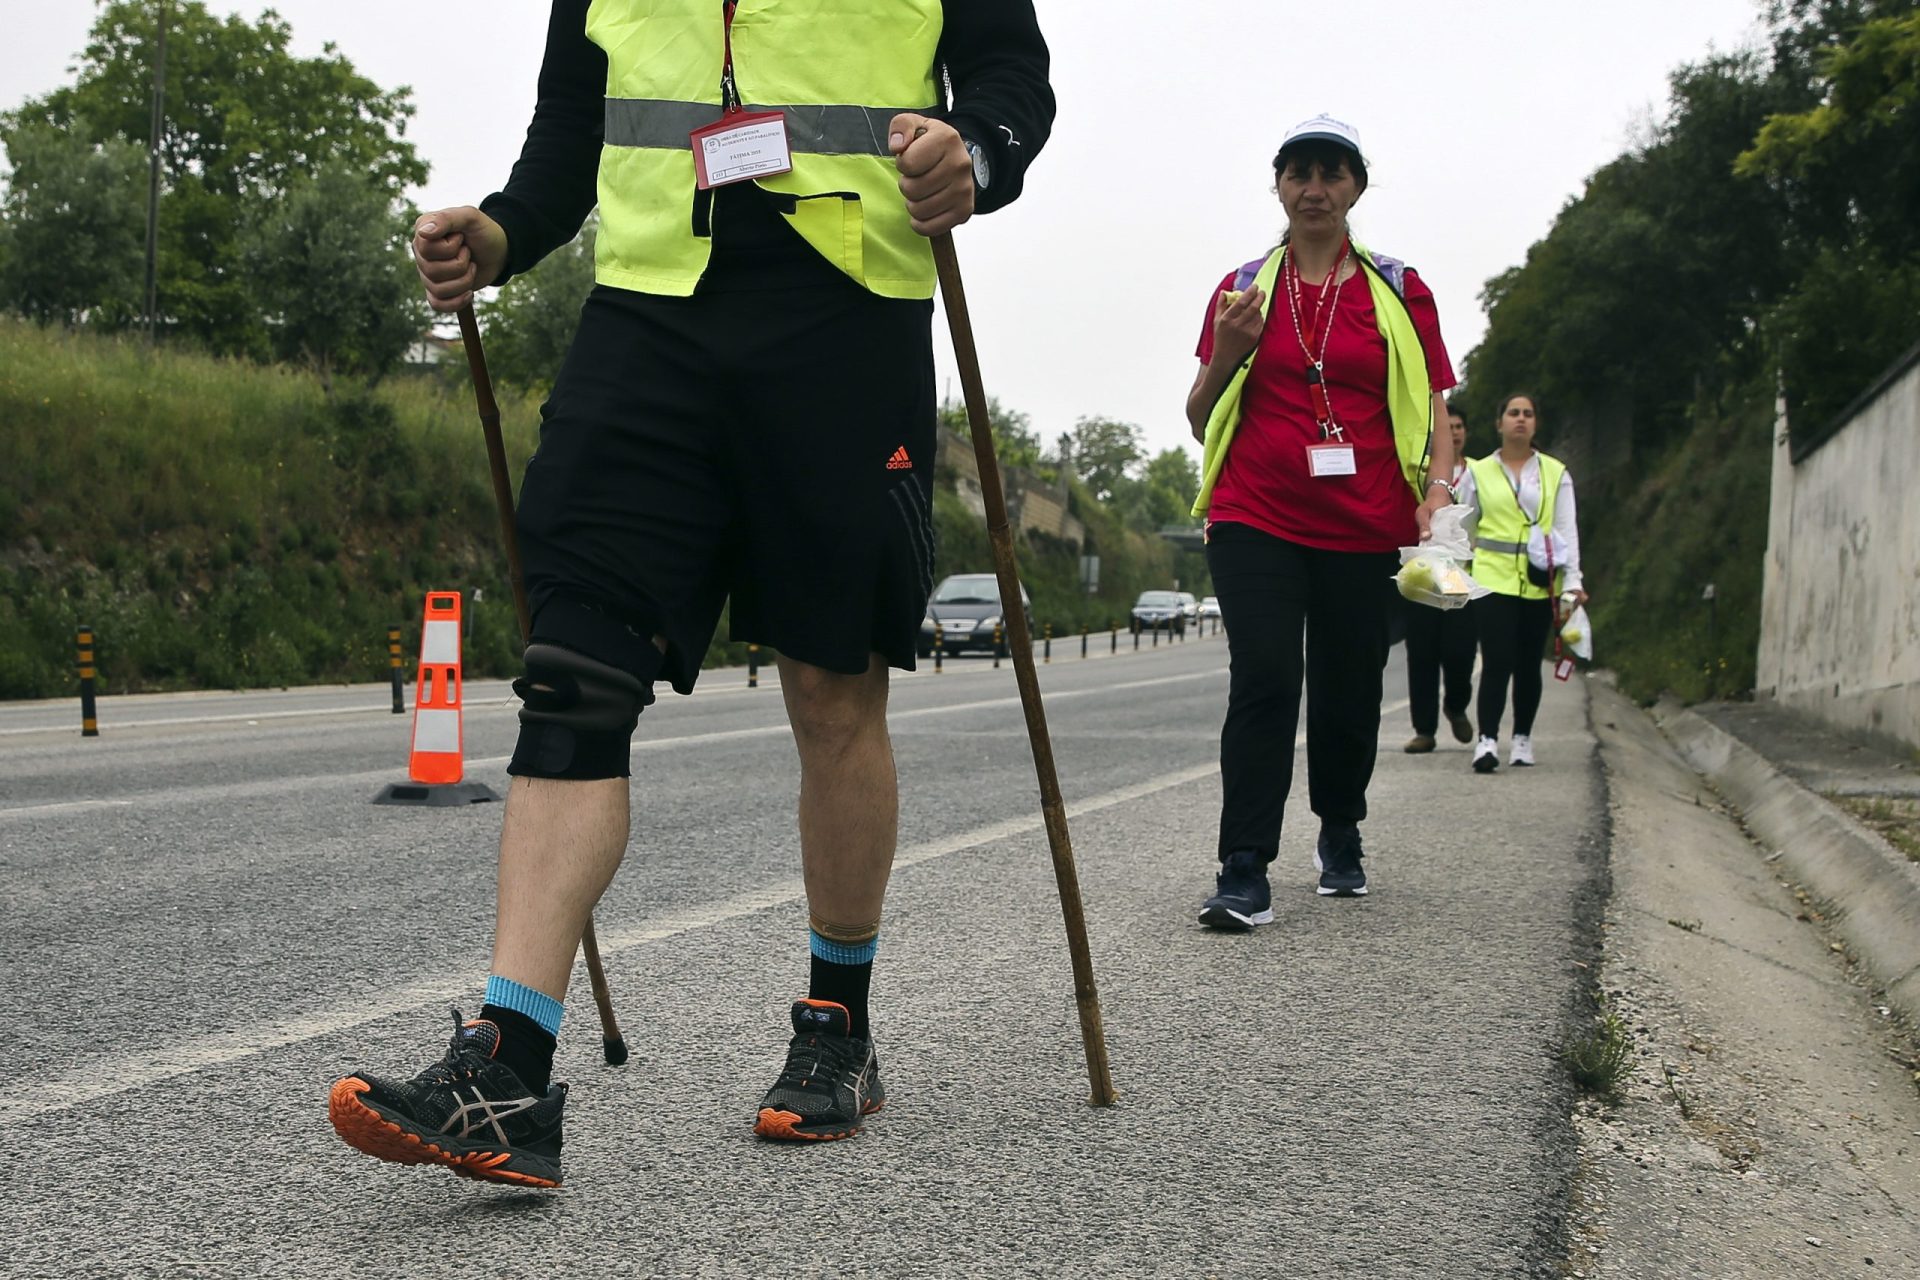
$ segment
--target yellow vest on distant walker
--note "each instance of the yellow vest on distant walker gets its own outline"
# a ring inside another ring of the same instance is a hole
[[[766,191],[793,197],[790,224],[814,249],[877,296],[930,299],[936,279],[928,240],[912,231],[888,144],[888,124],[898,112],[934,113],[943,99],[935,59],[944,16],[940,0],[740,0],[730,29],[735,83],[747,111],[781,110],[786,119],[793,169],[757,182]],[[698,192],[689,132],[720,119],[727,33],[723,5],[715,0],[592,0],[585,32],[608,55],[605,132],[597,182],[601,222],[596,245],[596,280],[646,294],[691,295],[711,258],[710,193]]]
[[[1473,475],[1480,514],[1474,542],[1474,557],[1470,573],[1476,582],[1494,592],[1526,599],[1546,599],[1549,591],[1527,580],[1528,536],[1535,525],[1551,531],[1558,486],[1567,469],[1564,464],[1549,455],[1536,451],[1541,473],[1541,502],[1538,520],[1530,520],[1520,505],[1513,481],[1496,453],[1467,464]]]

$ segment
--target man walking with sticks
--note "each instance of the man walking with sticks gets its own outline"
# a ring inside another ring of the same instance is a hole
[[[1052,124],[1047,52],[1030,0],[891,0],[881,7],[834,0],[555,0],[532,126],[506,189],[481,204],[423,215],[413,245],[434,308],[452,312],[572,238],[598,200],[597,283],[548,403],[517,516],[533,622],[502,842],[492,971],[479,1018],[458,1026],[445,1056],[408,1081],[361,1073],[334,1084],[329,1113],[342,1139],[370,1155],[524,1185],[558,1185],[564,1088],[549,1077],[573,955],[627,845],[630,738],[658,680],[690,693],[722,605],[730,599],[733,637],[774,647],[802,769],[798,816],[810,917],[809,995],[794,1004],[787,1064],[760,1102],[754,1129],[771,1139],[850,1138],[885,1100],[868,1017],[868,989],[896,836],[897,788],[885,717],[889,667],[911,668],[933,567],[931,488],[936,435],[931,329],[935,268],[927,239],[1014,199]]]

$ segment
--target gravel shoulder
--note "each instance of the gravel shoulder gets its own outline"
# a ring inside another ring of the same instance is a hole
[[[1614,1102],[1583,1101],[1573,1117],[1582,1148],[1564,1275],[1587,1278],[1920,1276],[1920,1059],[1913,1039],[1851,965],[1811,894],[1788,879],[1779,856],[1755,845],[1710,786],[1686,764],[1647,716],[1616,691],[1595,681],[1593,719],[1610,790],[1612,898],[1605,919],[1600,989],[1632,1037],[1631,1070]]]

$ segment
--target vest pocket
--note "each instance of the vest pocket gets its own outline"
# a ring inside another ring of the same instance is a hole
[[[797,233],[830,261],[857,282],[865,284],[863,228],[863,207],[859,194],[852,192],[830,192],[817,195],[794,197],[792,209],[782,209]]]

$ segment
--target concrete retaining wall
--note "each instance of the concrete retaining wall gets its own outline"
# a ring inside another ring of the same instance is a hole
[[[1837,725],[1876,732],[1920,748],[1920,493],[1920,353],[1919,347],[1861,400],[1837,431],[1796,451],[1787,431],[1783,407],[1775,437],[1768,551],[1765,567],[1756,692]]]

